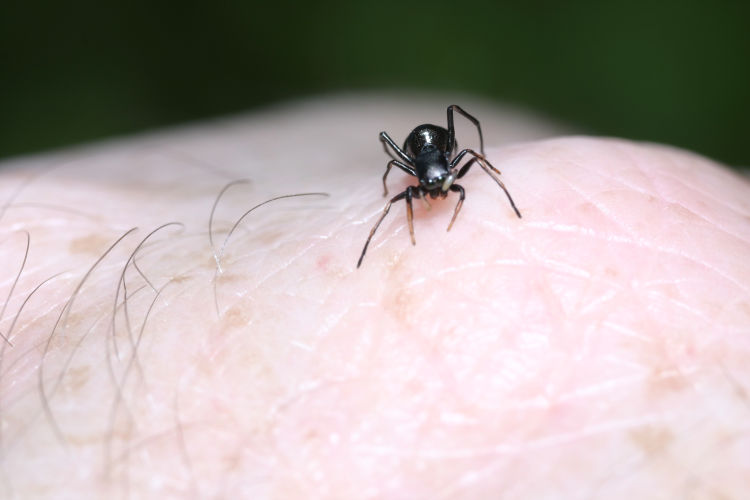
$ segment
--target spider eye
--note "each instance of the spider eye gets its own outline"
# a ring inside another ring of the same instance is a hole
[[[442,178],[438,177],[435,177],[431,178],[426,178],[422,180],[422,184],[426,190],[432,190],[436,189],[440,187],[442,183]]]

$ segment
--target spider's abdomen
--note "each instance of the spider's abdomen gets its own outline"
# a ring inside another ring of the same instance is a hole
[[[428,124],[424,124],[415,128],[406,139],[403,148],[407,153],[413,157],[417,157],[424,150],[426,146],[433,146],[446,156],[453,152],[453,145],[448,146],[448,131],[441,127]]]

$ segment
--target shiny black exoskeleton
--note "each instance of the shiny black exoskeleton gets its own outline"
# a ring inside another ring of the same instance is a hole
[[[451,229],[465,198],[465,192],[462,186],[455,184],[456,180],[462,178],[476,161],[505,192],[516,215],[522,218],[513,200],[503,183],[495,174],[500,175],[499,171],[488,162],[484,154],[482,131],[478,120],[456,105],[452,105],[447,108],[447,129],[434,125],[426,124],[416,127],[406,138],[403,148],[399,148],[386,132],[380,132],[380,138],[386,151],[393,159],[389,161],[383,178],[384,196],[388,193],[386,179],[393,165],[418,178],[419,186],[410,186],[390,200],[385,207],[380,217],[370,232],[356,267],[360,267],[370,241],[395,201],[406,199],[407,217],[412,244],[415,244],[413,224],[412,198],[421,198],[426,201],[428,195],[430,199],[446,198],[448,191],[459,192],[459,199],[447,229]],[[457,148],[453,118],[454,110],[472,122],[476,126],[480,141],[480,153],[465,148],[456,154]],[[459,169],[458,165],[467,154],[471,159]],[[393,157],[387,146],[389,146],[399,159]]]

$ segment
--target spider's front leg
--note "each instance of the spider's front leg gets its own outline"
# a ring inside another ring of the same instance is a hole
[[[447,229],[447,231],[450,231],[462,206],[465,199],[465,191],[463,187],[457,184],[452,184],[449,189],[455,192],[459,192],[459,200],[454,210],[454,213]]]
[[[480,151],[483,157],[484,156],[483,135],[479,121],[474,117],[457,105],[450,105],[447,109],[448,135],[449,133],[448,142],[449,146],[455,144],[455,133],[453,115],[454,110],[469,120],[476,126],[480,141]]]
[[[412,205],[411,201],[415,187],[410,186],[404,191],[395,196],[386,204],[380,217],[372,228],[364,246],[356,267],[360,267],[370,242],[375,233],[386,216],[388,214],[393,203],[403,199],[407,199],[407,217],[409,224],[412,241],[414,242],[412,218]]]
[[[383,177],[384,197],[388,195],[388,191],[386,183],[386,179],[393,165],[395,165],[410,175],[416,176],[416,172],[414,168],[401,162],[394,159],[389,161],[387,165],[386,171]]]
[[[482,168],[501,188],[505,193],[510,203],[518,218],[522,217],[520,212],[517,208],[509,192],[502,181],[499,179],[500,171],[490,164],[484,155],[479,154],[470,149],[464,149],[456,155],[454,159],[449,163],[452,171],[455,167],[467,154],[472,156],[472,159],[465,165],[461,168],[457,176],[457,180],[465,175],[474,162],[478,162]]]
[[[385,131],[381,131],[379,135],[380,139],[384,144],[384,148],[387,145],[391,147],[391,148],[403,161],[409,165],[414,165],[413,159],[400,148],[390,137]],[[390,154],[386,147],[386,151],[390,156]]]

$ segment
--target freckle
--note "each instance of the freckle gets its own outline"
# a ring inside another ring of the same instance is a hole
[[[262,231],[257,232],[255,236],[255,240],[257,244],[262,246],[264,245],[269,246],[277,241],[287,234],[284,231],[276,230],[268,228]]]
[[[222,318],[224,327],[229,328],[243,327],[249,323],[249,317],[246,308],[243,306],[233,306],[224,313]]]
[[[240,273],[222,273],[217,276],[217,282],[228,283],[244,282],[248,278]]]
[[[73,329],[78,328],[84,320],[88,318],[85,314],[83,314],[76,312],[72,312],[67,316],[67,320],[64,327]]]
[[[675,372],[669,373],[666,371],[657,371],[650,376],[648,383],[648,387],[651,397],[664,397],[672,393],[680,392],[689,386],[688,382],[682,374]]]
[[[674,436],[670,431],[663,427],[657,426],[647,426],[632,430],[629,434],[630,439],[646,454],[653,455],[664,453],[674,440]]]
[[[598,211],[597,209],[592,203],[588,202],[584,202],[579,205],[579,210],[584,213],[590,213]]]
[[[87,384],[90,378],[90,367],[86,365],[86,366],[73,367],[66,371],[64,380],[66,389],[72,392],[76,392],[77,391]]]
[[[69,246],[69,251],[74,254],[88,253],[91,254],[98,254],[111,243],[108,239],[99,235],[93,234],[88,236],[77,238],[72,240]]]
[[[185,275],[176,275],[171,278],[171,280],[174,284],[186,282],[189,278],[189,277]]]
[[[735,391],[735,394],[738,398],[739,399],[745,403],[747,403],[750,399],[747,392],[744,387],[737,383],[733,383],[733,387]]]
[[[306,441],[313,441],[317,440],[319,436],[319,432],[314,428],[310,428],[304,433],[303,438]]]
[[[611,267],[605,267],[604,272],[606,276],[611,277],[617,277],[620,273],[615,269]]]

